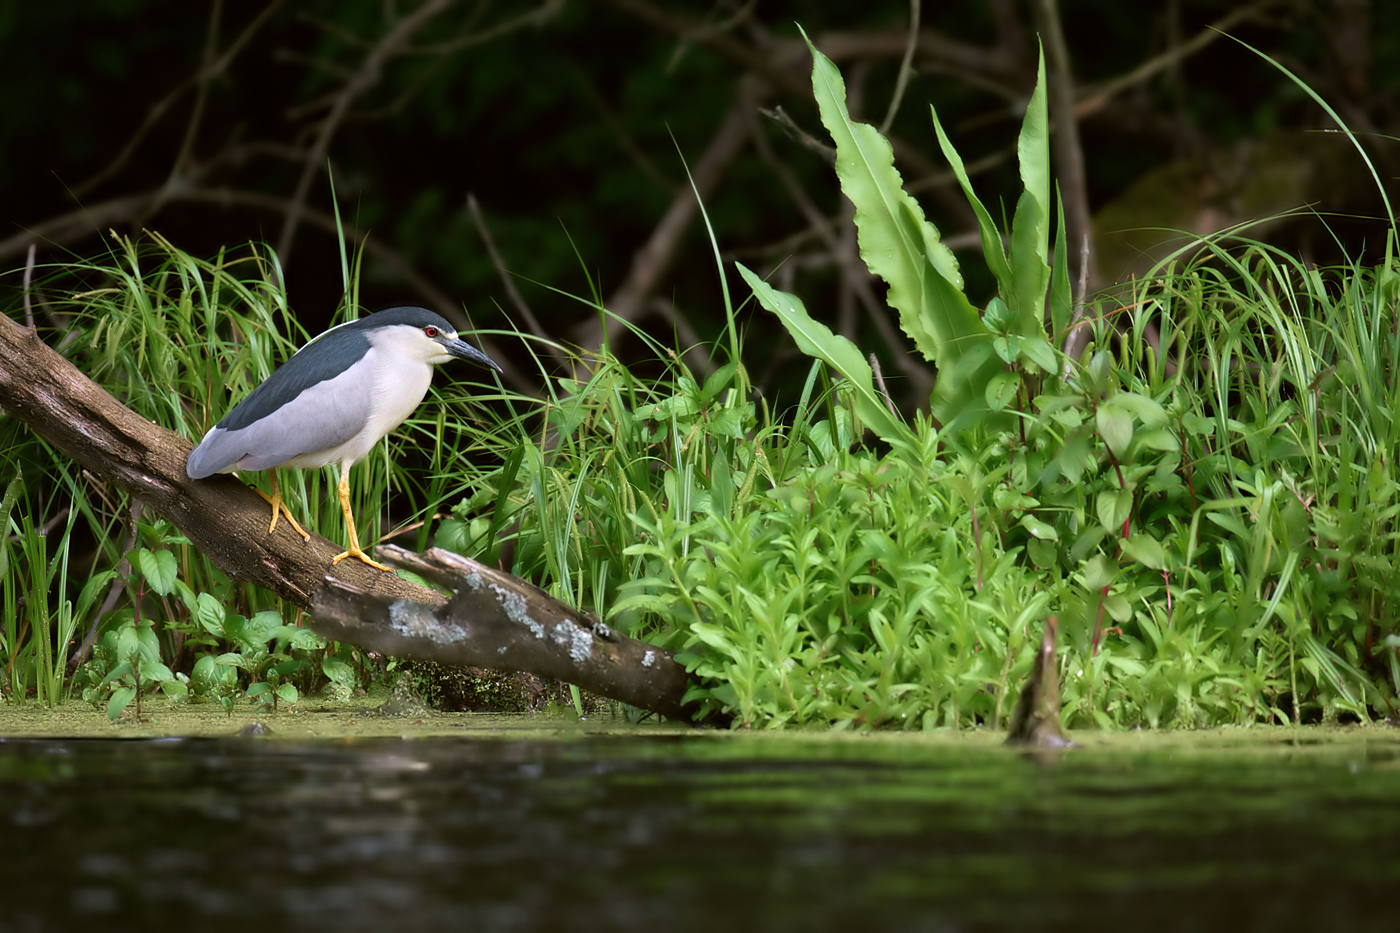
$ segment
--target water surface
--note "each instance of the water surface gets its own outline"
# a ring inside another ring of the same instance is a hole
[[[1252,736],[1242,748],[1169,744],[1087,748],[1046,762],[981,743],[689,735],[323,740],[243,739],[0,739],[0,931],[98,929],[822,930],[1093,929],[1395,929],[1400,920],[1400,734],[1380,726],[1341,741]]]

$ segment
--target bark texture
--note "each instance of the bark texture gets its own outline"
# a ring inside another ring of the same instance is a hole
[[[581,613],[528,582],[448,551],[434,548],[421,555],[391,545],[377,550],[379,559],[413,572],[454,591],[446,605],[435,606],[365,591],[333,579],[317,594],[313,607],[313,625],[322,635],[390,655],[499,670],[520,671],[572,683],[587,691],[689,722],[695,713],[682,702],[690,683],[686,672],[667,651],[617,633],[603,622]]]

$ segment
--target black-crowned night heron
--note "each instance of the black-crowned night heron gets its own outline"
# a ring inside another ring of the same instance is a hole
[[[377,442],[403,422],[422,401],[430,384],[434,365],[457,357],[500,372],[500,367],[482,352],[458,338],[455,329],[439,315],[419,307],[395,307],[334,327],[307,343],[212,428],[188,457],[187,474],[195,479],[242,470],[272,470],[272,496],[257,490],[272,506],[271,535],[282,513],[306,541],[310,536],[297,523],[281,499],[275,468],[340,465],[338,492],[348,534],[348,548],[331,563],[353,556],[381,570],[390,570],[361,551],[349,501],[348,473],[352,465],[371,451]]]

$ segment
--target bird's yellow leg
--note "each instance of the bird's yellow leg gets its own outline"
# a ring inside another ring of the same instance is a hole
[[[268,533],[272,534],[275,530],[281,515],[285,514],[288,521],[304,541],[309,541],[310,536],[297,522],[285,504],[281,496],[276,471],[273,469],[271,482],[272,492],[271,496],[254,487],[255,491],[268,502],[272,505],[272,517]]]
[[[386,572],[392,572],[392,568],[374,560],[364,553],[360,546],[350,505],[348,478],[348,469],[343,469],[338,485],[339,500],[342,508],[348,533],[349,545],[347,550],[335,557],[332,561],[333,566],[348,557],[354,557],[371,566]]]

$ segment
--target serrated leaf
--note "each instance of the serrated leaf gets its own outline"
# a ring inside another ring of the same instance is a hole
[[[954,254],[938,241],[938,231],[927,221],[920,205],[904,191],[902,178],[894,166],[892,146],[874,127],[851,120],[847,110],[845,85],[838,68],[808,41],[813,58],[813,89],[823,123],[838,149],[835,167],[843,191],[854,206],[861,255],[872,272],[889,284],[888,303],[899,311],[901,326],[928,360],[938,359],[940,344],[983,330],[980,319],[962,294],[963,283]],[[933,278],[943,279],[961,301],[952,301],[942,314],[926,315],[925,304],[948,296],[935,295]]]
[[[813,57],[813,89],[822,120],[837,146],[836,170],[844,194],[852,202],[861,255],[870,271],[888,283],[887,302],[898,311],[901,327],[925,358],[935,362],[940,372],[931,406],[933,416],[946,426],[957,419],[975,417],[982,408],[986,382],[994,372],[981,353],[990,353],[990,334],[963,291],[963,281],[952,252],[940,242],[937,228],[928,222],[920,205],[905,191],[888,142],[873,127],[852,121],[846,108],[844,83],[837,68],[807,40]]]
[[[1122,459],[1132,439],[1133,431],[1132,416],[1126,411],[1107,402],[1100,405],[1096,413],[1096,424],[1100,435],[1116,458]]]
[[[811,318],[800,300],[793,295],[774,289],[742,264],[736,263],[737,268],[761,304],[779,317],[803,353],[823,360],[846,379],[854,389],[856,415],[879,436],[891,444],[911,438],[909,428],[891,414],[874,388],[873,373],[863,354],[853,343]]]

